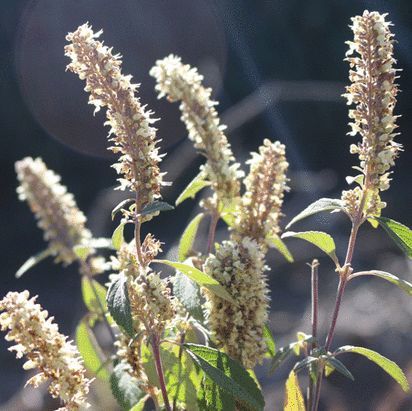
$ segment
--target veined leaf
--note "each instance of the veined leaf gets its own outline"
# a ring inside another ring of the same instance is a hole
[[[398,246],[409,258],[412,258],[412,230],[408,227],[394,220],[388,218],[382,217],[375,217],[381,226]]]
[[[119,250],[124,241],[124,228],[126,224],[127,223],[123,222],[118,225],[118,226],[114,231],[112,237],[112,243],[115,250]]]
[[[140,214],[141,215],[143,216],[152,214],[157,212],[174,210],[173,209],[175,208],[173,206],[165,202],[159,201],[154,201],[144,207]]]
[[[263,337],[267,347],[266,354],[269,358],[273,358],[275,355],[276,351],[276,347],[274,339],[270,329],[269,328],[266,324],[263,330]]]
[[[26,272],[34,266],[49,256],[53,255],[52,249],[47,249],[29,258],[18,270],[15,275],[17,279],[18,278],[19,278]]]
[[[303,396],[300,388],[298,379],[296,373],[292,370],[290,373],[285,385],[285,394],[284,407],[284,411],[305,411],[305,404]]]
[[[394,275],[387,272],[376,270],[371,270],[369,271],[365,271],[354,273],[349,277],[350,279],[362,276],[374,276],[379,277],[397,286],[407,293],[407,294],[412,296],[412,284],[407,281],[401,279]]]
[[[405,375],[399,366],[394,362],[374,351],[363,347],[359,347],[347,345],[339,348],[335,353],[335,355],[350,352],[359,354],[364,356],[376,364],[380,367],[399,383],[402,388],[405,392],[409,391],[409,385]]]
[[[288,237],[298,238],[302,239],[311,243],[319,248],[328,255],[334,261],[336,265],[339,265],[335,250],[336,250],[335,242],[332,237],[328,234],[323,232],[317,231],[307,231],[305,232],[287,232],[282,235],[282,238],[290,238]]]
[[[183,263],[168,261],[170,260],[155,260],[154,262],[171,266],[178,270],[189,278],[194,281],[201,286],[206,288],[221,298],[233,303],[235,303],[233,299],[223,286],[216,280],[210,276],[194,267]]]
[[[122,272],[116,280],[112,282],[107,293],[107,306],[112,317],[117,324],[124,329],[132,339],[134,335],[133,322],[131,314],[130,303],[128,293],[127,280]]]
[[[83,319],[78,325],[76,329],[76,334],[75,338],[77,347],[83,359],[85,367],[96,377],[106,381],[110,380],[110,375],[102,360],[102,353],[92,331],[89,327],[86,319]]]
[[[186,309],[190,315],[202,323],[204,321],[204,317],[202,307],[202,302],[201,298],[200,291],[198,284],[185,275],[180,272],[181,271],[177,271],[173,279],[173,293]]]
[[[95,280],[83,276],[81,281],[81,285],[83,300],[86,306],[90,312],[98,314],[104,314],[107,309],[106,300],[106,296],[107,292],[106,288]],[[103,307],[103,312],[101,311]]]
[[[188,185],[179,196],[176,201],[175,204],[177,206],[187,199],[190,198],[194,198],[197,193],[198,192],[203,188],[210,185],[211,184],[210,182],[205,180],[205,177],[203,172],[201,171]]]
[[[249,374],[238,362],[232,359],[226,354],[215,349],[201,345],[191,344],[184,344],[185,348],[195,362],[209,378],[242,405],[246,410],[263,410],[264,406],[264,399],[262,394],[252,377]]]
[[[135,201],[135,199],[133,198],[129,198],[122,201],[112,210],[111,215],[113,221],[117,213],[124,209],[127,204]]]
[[[307,217],[322,211],[335,210],[343,209],[343,205],[342,200],[338,199],[325,198],[321,198],[311,204],[297,215],[290,221],[286,227],[287,230],[294,224],[299,221]]]
[[[131,375],[129,371],[129,365],[122,363],[118,363],[115,367],[112,374],[110,379],[111,383],[112,392],[121,407],[125,410],[129,410],[137,404],[146,395],[144,391],[139,388],[139,380]]]
[[[291,253],[285,244],[281,239],[279,236],[271,236],[267,238],[266,239],[267,244],[268,243],[270,247],[276,248],[285,258],[290,263],[294,261],[293,255]]]
[[[178,253],[178,257],[179,261],[183,262],[188,256],[188,254],[191,250],[193,246],[195,240],[199,225],[204,215],[203,213],[200,213],[190,222],[184,231],[180,240],[179,244]]]

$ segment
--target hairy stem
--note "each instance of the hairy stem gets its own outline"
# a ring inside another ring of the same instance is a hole
[[[171,411],[171,409],[166,388],[163,369],[160,352],[160,343],[158,335],[153,335],[151,343],[152,349],[155,361],[156,370],[158,375],[160,386],[163,398],[166,411]]]

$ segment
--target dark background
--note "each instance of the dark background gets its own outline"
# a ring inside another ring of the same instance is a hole
[[[351,39],[350,18],[366,9],[389,13],[398,42],[394,48],[401,72],[398,109],[401,136],[397,139],[407,148],[397,162],[390,191],[384,193],[383,199],[389,203],[383,214],[411,226],[411,159],[409,138],[412,130],[412,5],[410,1],[274,0],[269,1],[143,0],[2,0],[0,7],[0,134],[0,246],[1,270],[0,297],[10,290],[29,289],[57,320],[63,333],[72,334],[84,311],[79,290],[79,277],[74,267],[62,268],[47,260],[16,281],[13,274],[27,258],[46,247],[26,204],[17,201],[14,162],[26,156],[41,156],[49,167],[59,174],[88,217],[89,225],[95,236],[111,236],[110,211],[123,195],[113,191],[115,176],[107,146],[102,112],[94,117],[81,82],[64,68],[68,61],[63,52],[65,34],[88,20],[96,30],[104,28],[104,41],[124,56],[123,72],[132,74],[141,85],[141,98],[161,119],[157,124],[164,151],[168,154],[162,166],[174,186],[164,190],[164,199],[172,204],[180,191],[196,173],[201,160],[196,156],[180,122],[178,107],[156,99],[153,79],[146,74],[156,60],[170,53],[180,54],[185,62],[199,67],[207,85],[212,86],[236,156],[244,163],[250,150],[256,150],[263,138],[278,139],[287,145],[292,190],[286,197],[284,224],[309,203],[319,197],[338,197],[347,186],[345,180],[358,160],[349,154],[348,147],[355,140],[347,135],[347,108],[341,94],[347,81],[348,64],[342,61],[347,48],[343,42]],[[378,280],[368,279],[351,283],[346,293],[334,347],[345,344],[365,345],[395,360],[412,376],[412,302],[399,290]],[[305,263],[318,254],[312,246],[291,240],[289,244],[295,255],[295,264],[289,265],[274,251],[269,255],[272,302],[271,327],[279,347],[291,341],[298,329],[309,333],[309,270]],[[333,375],[323,386],[322,407],[329,410],[407,410],[412,408],[412,401],[376,365],[349,354],[344,360],[355,376],[355,384]],[[365,225],[360,235],[354,262],[356,269],[382,269],[411,281],[410,264],[382,232]],[[6,351],[7,343],[0,339],[0,405],[0,409],[48,409],[33,389],[22,389],[27,377],[12,354]],[[196,211],[194,202],[187,201],[174,211],[160,216],[147,228],[165,243],[164,250],[173,256],[176,238]],[[296,229],[315,229],[327,231],[335,237],[340,256],[344,253],[350,225],[342,216],[322,214],[298,225]],[[337,279],[330,262],[320,256],[321,332],[325,333],[333,305]],[[283,399],[283,382],[290,368],[289,363],[269,377],[264,367],[258,369],[266,393],[267,409],[280,409]],[[224,238],[223,224],[217,235]],[[23,404],[16,407],[16,397]]]

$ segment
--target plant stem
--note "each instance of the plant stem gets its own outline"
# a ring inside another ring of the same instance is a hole
[[[214,242],[217,224],[219,219],[219,214],[216,209],[212,214],[211,219],[209,230],[208,239],[207,250],[207,254],[209,254],[212,250]]]
[[[160,386],[163,398],[166,411],[171,411],[171,409],[166,388],[163,369],[161,359],[160,351],[159,346],[160,346],[159,342],[159,338],[157,335],[153,335],[151,343],[154,357],[155,361],[156,370],[158,375]]]

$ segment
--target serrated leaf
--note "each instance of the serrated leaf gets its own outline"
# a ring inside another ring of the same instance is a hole
[[[174,210],[173,209],[175,208],[173,206],[165,202],[159,201],[154,201],[144,207],[140,214],[141,215],[143,216],[152,214],[157,212]]]
[[[270,329],[269,329],[268,325],[265,325],[263,331],[263,338],[266,344],[267,350],[266,348],[266,353],[269,358],[273,358],[275,355],[276,351],[276,347],[274,339]]]
[[[235,303],[233,299],[223,286],[216,280],[210,276],[194,267],[183,263],[178,262],[174,262],[167,260],[155,260],[155,262],[173,267],[201,286],[206,288],[221,298],[233,303]]]
[[[180,240],[178,250],[178,258],[181,263],[187,258],[189,253],[192,249],[195,240],[199,225],[205,214],[201,213],[194,218],[193,218],[184,231]]]
[[[124,228],[126,224],[125,222],[121,222],[114,231],[112,237],[112,243],[115,250],[119,250],[124,241]]]
[[[282,238],[288,238],[290,237],[302,239],[311,243],[316,246],[324,252],[334,261],[337,266],[339,264],[335,251],[336,249],[335,243],[332,237],[328,234],[323,232],[317,231],[307,231],[305,232],[287,232],[282,235]]]
[[[135,199],[133,198],[129,198],[122,201],[115,207],[113,209],[111,213],[111,217],[113,221],[117,213],[124,209],[127,204],[135,201]]]
[[[263,410],[264,406],[264,399],[260,390],[253,379],[245,369],[236,361],[232,359],[226,354],[215,349],[201,345],[191,344],[183,344],[189,354],[206,375],[215,383],[229,394],[247,410]]]
[[[131,314],[130,303],[128,294],[127,281],[123,273],[119,274],[117,279],[112,282],[107,293],[107,306],[110,313],[115,322],[132,338],[134,337],[133,322]]]
[[[49,248],[35,255],[30,257],[18,270],[15,275],[16,278],[19,278],[25,273],[37,264],[48,257],[52,255],[53,255],[53,251]]]
[[[327,360],[327,364],[331,364],[330,365],[334,371],[335,370],[353,381],[354,381],[354,378],[352,374],[343,363],[339,360],[333,357],[329,357]],[[330,371],[327,376],[330,375]]]
[[[102,360],[102,353],[92,331],[89,327],[86,319],[84,319],[77,325],[75,337],[77,347],[82,357],[85,366],[93,375],[102,380],[107,381],[110,379],[110,375]]]
[[[412,296],[412,284],[407,281],[401,279],[394,275],[387,272],[376,270],[372,270],[368,271],[358,272],[353,274],[349,277],[350,279],[362,276],[375,276],[384,279],[389,282],[396,285],[397,286],[407,293],[407,294]]]
[[[176,201],[175,204],[177,206],[187,199],[190,198],[194,198],[197,193],[198,192],[203,188],[210,185],[211,184],[210,182],[205,180],[204,172],[200,172],[188,185],[179,196]]]
[[[284,411],[305,411],[305,404],[303,396],[300,388],[298,379],[296,373],[292,370],[290,373],[285,385],[285,394],[284,407]]]
[[[103,314],[107,309],[106,300],[106,296],[107,292],[106,288],[95,280],[83,276],[81,282],[82,295],[84,303],[90,312],[98,314]],[[103,307],[103,313],[101,312]]]
[[[202,303],[200,291],[198,284],[179,271],[175,271],[177,272],[173,278],[173,293],[176,298],[181,302],[190,315],[202,323],[204,321],[204,317],[202,307]]]
[[[278,250],[285,258],[290,263],[294,261],[293,255],[291,253],[284,242],[283,242],[279,236],[270,236],[266,238],[266,241],[270,247],[272,247]]]
[[[408,227],[394,220],[388,218],[382,217],[375,217],[381,226],[398,246],[408,257],[408,258],[412,258],[412,230]]]
[[[409,384],[405,375],[399,366],[394,362],[374,351],[363,347],[359,347],[347,345],[339,348],[335,353],[335,355],[350,352],[359,354],[364,356],[376,364],[380,367],[387,373],[396,381],[397,381],[405,392],[409,391]]]
[[[137,404],[138,404],[141,399],[147,395],[143,390],[139,388],[139,380],[131,375],[129,371],[129,365],[122,363],[118,363],[115,367],[112,374],[110,378],[112,392],[119,404],[124,410],[128,410]]]
[[[319,212],[332,210],[343,209],[343,205],[342,200],[338,199],[325,198],[321,198],[311,204],[297,215],[290,221],[286,227],[287,230],[294,224],[299,221],[307,217]]]

